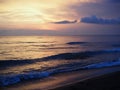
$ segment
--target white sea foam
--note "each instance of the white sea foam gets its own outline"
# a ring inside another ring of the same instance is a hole
[[[5,76],[1,76],[0,79],[0,86],[4,86],[17,83],[21,81],[22,80],[27,80],[31,79],[40,78],[48,77],[50,74],[50,73],[46,71],[47,72],[44,71],[42,72],[33,72],[22,74],[13,75]]]

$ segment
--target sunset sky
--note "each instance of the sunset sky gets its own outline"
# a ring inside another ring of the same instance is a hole
[[[0,0],[0,35],[10,35],[12,30],[13,34],[17,35],[17,33],[21,32],[23,33],[29,31],[32,33],[38,32],[37,33],[42,31],[42,33],[51,34],[52,31],[52,34],[76,35],[87,34],[120,34],[120,0],[63,0],[65,1],[61,0]]]

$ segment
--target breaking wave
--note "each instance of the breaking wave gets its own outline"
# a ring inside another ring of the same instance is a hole
[[[113,66],[117,66],[120,65],[120,59],[118,59],[116,60],[109,61],[94,63],[90,64],[80,65],[82,64],[77,62],[75,63],[70,63],[62,65],[59,65],[55,67],[49,68],[45,70],[41,71],[42,70],[31,70],[27,72],[24,72],[8,75],[9,74],[5,75],[0,75],[0,86],[5,86],[13,84],[26,80],[34,79],[38,79],[48,77],[54,74],[56,74],[66,72],[78,70],[83,70],[90,69],[101,68]],[[40,59],[28,60],[5,60],[7,61],[1,60],[0,63],[0,67],[7,67],[19,65],[32,64],[38,62],[53,60],[73,60],[78,59],[76,60],[83,59],[84,59],[95,56],[96,55],[107,53],[109,53],[120,52],[120,48],[113,48],[115,49],[110,49],[98,51],[88,51],[84,52],[70,53],[64,53],[50,56],[41,58]]]
[[[114,66],[118,65],[116,66],[120,65],[120,59],[117,60],[109,61],[97,63],[88,65],[81,67],[80,67],[76,65],[72,65],[69,67],[66,66],[64,69],[60,68],[60,67],[45,71],[40,72],[36,71],[33,71],[26,73],[19,74],[13,75],[0,76],[0,86],[5,86],[13,84],[20,82],[24,80],[37,79],[48,77],[48,76],[59,73],[72,71],[79,70],[91,69],[96,68],[102,68],[107,67]]]

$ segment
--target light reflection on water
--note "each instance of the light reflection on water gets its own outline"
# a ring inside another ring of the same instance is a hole
[[[120,40],[118,36],[0,36],[0,60],[11,60],[18,59],[16,60],[25,59],[31,59],[44,57],[60,53],[73,52],[83,51],[88,50],[100,49],[109,48],[109,44],[111,41],[113,45],[113,42],[120,42]],[[79,42],[77,41],[82,42],[89,42],[89,44],[85,45],[69,45],[65,43],[72,42]],[[106,42],[107,43],[106,47],[103,43],[102,45],[102,42]],[[93,42],[95,43],[90,43]]]
[[[71,61],[63,60],[50,60],[52,61],[47,61],[39,62],[32,64],[24,65],[22,66],[10,67],[7,69],[2,70],[1,68],[0,76],[2,74],[9,74],[7,73],[12,74],[26,73],[32,71],[42,71],[47,70],[52,68],[56,68],[61,66],[63,68],[62,66],[64,66],[69,63],[79,63],[79,60],[72,61],[71,59]]]
[[[68,40],[69,38],[59,37],[51,36],[53,37],[47,36],[11,36],[7,37],[3,36],[0,41],[0,60],[6,60],[23,59],[30,59],[39,58],[51,55],[65,52],[69,52],[70,50],[75,49],[76,46],[72,46],[72,47],[65,44],[65,43],[70,40]]]

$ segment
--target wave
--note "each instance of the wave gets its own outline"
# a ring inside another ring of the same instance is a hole
[[[97,68],[101,68],[105,67],[116,66],[120,65],[120,59],[119,59],[117,60],[116,60],[104,62],[97,63],[89,65],[84,67],[86,70],[86,68],[90,69]]]
[[[89,42],[69,42],[65,44],[74,45],[85,44]]]
[[[113,49],[109,49],[98,51],[87,51],[83,52],[69,53],[65,53],[54,55],[49,56],[41,58],[34,59],[24,60],[0,60],[0,68],[4,68],[5,66],[5,68],[10,66],[14,67],[13,66],[21,65],[32,64],[38,62],[46,61],[53,60],[73,60],[86,59],[92,57],[96,55],[107,53],[111,53],[120,52],[120,48],[115,48]]]
[[[33,63],[46,61],[53,60],[73,60],[78,59],[76,60],[80,59],[84,59],[88,58],[92,56],[92,52],[78,52],[76,53],[65,53],[54,55],[49,56],[41,58],[36,59],[24,60],[0,60],[0,68],[6,68],[11,66],[12,67],[20,65],[33,64]]]
[[[65,44],[72,45],[95,45],[93,46],[101,45],[102,43],[102,45],[115,47],[117,48],[118,47],[119,48],[120,47],[120,43],[114,43],[114,44],[110,42],[68,42]]]
[[[107,53],[113,53],[120,52],[120,48],[116,48],[112,49],[108,49],[97,51],[87,51],[83,52],[69,53],[64,53],[50,56],[48,56],[40,59],[43,60],[48,60],[53,59],[51,60],[58,59],[63,59],[68,60],[73,59],[71,60],[76,59],[84,59],[97,55]]]
[[[31,64],[36,62],[33,60],[0,60],[0,68],[5,67],[3,68],[7,67],[20,65]]]
[[[76,65],[70,64],[68,68],[67,64],[66,67],[63,68],[59,67],[45,71],[40,71],[42,72],[37,71],[33,71],[26,73],[24,73],[13,75],[0,76],[0,86],[5,86],[13,84],[26,80],[34,79],[38,79],[48,77],[54,74],[56,74],[60,73],[73,71],[80,70],[92,69],[101,68],[113,66],[117,66],[120,65],[120,59],[117,60],[102,62],[97,63],[84,66],[82,66],[80,67],[79,65],[75,64]]]
[[[79,52],[75,53],[64,53],[50,56],[48,56],[40,59],[43,60],[53,60],[57,59],[64,60],[69,60],[73,59],[71,60],[76,59],[85,59],[91,56],[92,54],[92,52]]]
[[[78,49],[80,47],[55,47],[51,48],[45,48],[48,49],[53,49],[51,50],[56,49]]]
[[[44,71],[42,72],[32,72],[21,74],[15,75],[1,76],[0,77],[0,86],[5,86],[17,83],[22,81],[25,80],[33,79],[38,78],[48,77],[49,76],[49,72],[45,71],[47,72]]]

